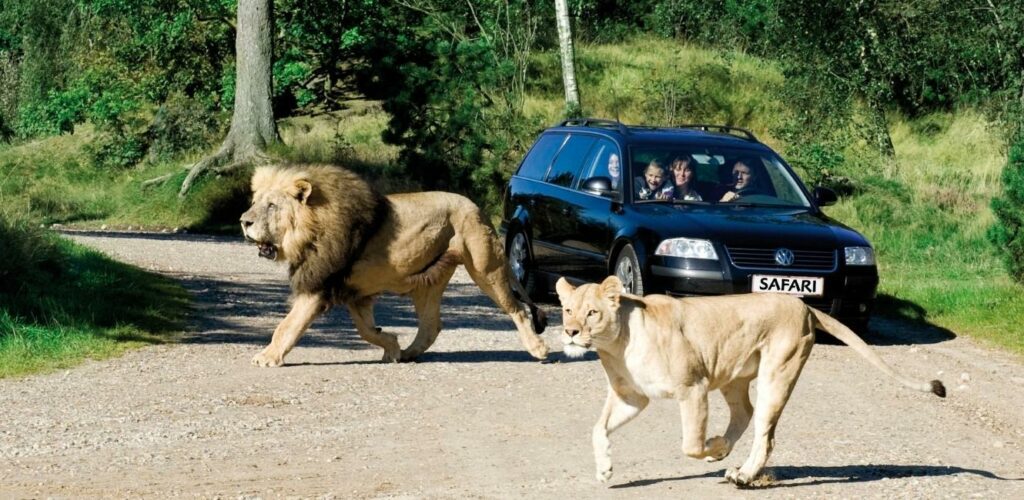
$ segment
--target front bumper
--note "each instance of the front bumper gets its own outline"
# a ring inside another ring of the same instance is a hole
[[[873,310],[879,278],[875,267],[860,268],[841,266],[836,270],[825,272],[795,270],[741,269],[729,264],[724,265],[718,261],[652,256],[647,264],[647,291],[651,293],[663,293],[676,296],[695,296],[749,293],[752,288],[752,276],[756,274],[809,276],[824,278],[824,295],[820,297],[804,297],[805,303],[838,318],[842,321],[850,324],[866,322]]]

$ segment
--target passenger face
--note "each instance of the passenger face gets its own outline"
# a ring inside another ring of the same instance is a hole
[[[620,162],[619,158],[617,154],[613,154],[609,157],[608,164],[608,170],[610,177],[614,178],[618,178],[620,175]]]
[[[689,183],[694,176],[694,171],[690,166],[688,162],[677,162],[673,167],[673,174],[675,185],[680,186]]]
[[[647,183],[649,188],[653,190],[657,188],[662,184],[664,177],[664,173],[661,168],[657,167],[648,167],[645,173],[645,179]]]
[[[750,167],[742,163],[737,163],[732,170],[733,177],[736,181],[735,186],[736,189],[745,189],[750,185],[753,179],[752,171]]]

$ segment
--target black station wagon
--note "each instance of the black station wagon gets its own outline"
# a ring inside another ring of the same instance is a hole
[[[676,127],[628,126],[614,120],[580,119],[566,121],[542,132],[505,189],[501,229],[514,275],[534,297],[544,296],[560,275],[574,282],[598,282],[615,273],[632,294],[663,293],[679,296],[714,295],[753,292],[774,292],[798,295],[807,303],[838,318],[853,329],[864,330],[873,306],[878,280],[873,248],[860,233],[826,216],[820,208],[836,202],[835,192],[819,186],[810,192],[780,156],[745,129],[713,125],[684,125]]]

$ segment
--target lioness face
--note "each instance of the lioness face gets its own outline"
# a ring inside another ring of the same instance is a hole
[[[282,249],[286,240],[297,228],[297,224],[300,219],[309,215],[301,212],[307,209],[306,202],[312,189],[310,183],[303,179],[287,179],[280,170],[260,168],[254,175],[252,183],[253,187],[253,201],[251,207],[241,216],[240,221],[244,236],[258,245],[260,257],[276,260],[282,260],[288,257]]]
[[[563,330],[561,338],[564,345],[563,350],[570,358],[581,358],[594,343],[610,342],[616,339],[619,328],[618,312],[620,296],[623,290],[621,281],[613,275],[600,284],[588,284],[575,288],[561,277],[555,285],[563,310]]]

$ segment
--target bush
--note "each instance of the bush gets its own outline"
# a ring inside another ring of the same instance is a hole
[[[1024,283],[1024,136],[1011,147],[1007,164],[1002,172],[1003,196],[993,198],[991,205],[998,221],[989,229],[988,235],[990,240],[1001,254],[1010,276],[1018,283]]]
[[[0,253],[3,257],[0,261],[0,297],[5,304],[11,298],[19,295],[27,288],[40,284],[59,279],[62,266],[62,256],[55,241],[41,230],[32,225],[21,217],[0,214]]]

